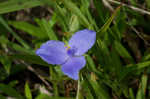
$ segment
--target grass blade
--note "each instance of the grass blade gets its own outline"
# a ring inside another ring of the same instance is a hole
[[[25,84],[25,95],[27,99],[32,99],[32,94],[29,86],[27,82]]]
[[[143,74],[142,79],[141,77],[141,82],[139,86],[139,89],[137,93],[136,99],[145,99],[145,97],[147,85],[148,76]]]
[[[37,0],[8,0],[2,3],[0,3],[0,14],[3,14],[16,11],[23,9],[30,8],[42,5],[43,3],[41,1]]]
[[[40,38],[44,38],[48,36],[44,33],[45,32],[41,30],[43,29],[39,28],[41,27],[35,26],[27,22],[23,21],[8,21],[8,25],[9,24],[16,28],[17,29],[24,31],[27,33],[28,33],[33,36]]]
[[[102,36],[104,32],[106,32],[110,25],[113,20],[117,14],[121,7],[120,5],[114,12],[110,18],[108,20],[103,26],[100,30],[98,30],[97,34],[97,38],[101,37]]]
[[[21,38],[12,30],[4,19],[0,16],[0,22],[11,34],[15,37],[17,41],[21,43],[26,49],[30,49],[30,48],[26,42]]]

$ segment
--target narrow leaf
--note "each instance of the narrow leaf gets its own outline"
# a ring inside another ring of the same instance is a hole
[[[17,29],[19,29],[25,32],[30,34],[30,35],[40,38],[44,38],[48,36],[43,32],[45,31],[42,31],[42,29],[40,27],[36,26],[33,25],[28,23],[29,22],[21,21],[8,21],[8,23]]]
[[[27,99],[32,99],[32,94],[29,86],[27,82],[25,84],[25,95]]]
[[[15,59],[22,60],[29,62],[33,64],[38,64],[44,66],[49,66],[49,64],[48,64],[42,60],[39,56],[27,54],[11,54],[13,55],[9,55],[10,60],[11,59]]]
[[[30,8],[42,5],[43,3],[39,0],[7,0],[4,2],[0,3],[0,14],[2,14],[16,11],[27,8]]]
[[[9,96],[15,97],[19,99],[23,99],[23,97],[19,94],[21,93],[19,93],[13,88],[9,86],[4,84],[0,84],[0,91],[4,93]]]
[[[117,14],[120,9],[121,6],[119,6],[114,12],[110,18],[108,20],[103,26],[97,33],[97,38],[101,37],[102,36],[104,32],[106,32],[110,25],[113,20]]]

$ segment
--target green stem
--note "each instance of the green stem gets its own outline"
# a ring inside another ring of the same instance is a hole
[[[53,83],[54,93],[55,96],[58,96],[58,90],[57,83]]]
[[[82,92],[80,92],[81,88],[80,84],[81,86],[80,81],[80,80],[78,80],[78,87],[77,92],[76,99],[82,99],[82,97],[80,93]]]
[[[50,81],[51,79],[52,81],[54,93],[54,97],[55,95],[57,97],[59,94],[58,89],[58,85],[57,87],[58,83],[58,80],[57,82],[55,78],[54,77],[56,76],[53,76],[57,74],[54,72],[54,67],[50,66],[49,68],[49,72],[51,77]]]

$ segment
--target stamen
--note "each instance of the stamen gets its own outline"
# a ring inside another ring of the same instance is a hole
[[[66,50],[68,51],[71,47],[69,45],[65,45]]]
[[[77,48],[76,47],[72,47],[68,49],[67,52],[69,56],[74,56],[77,50]]]

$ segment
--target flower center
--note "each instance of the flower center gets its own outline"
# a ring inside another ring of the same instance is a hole
[[[77,49],[78,48],[74,47],[67,46],[66,50],[67,48],[67,54],[70,56],[74,56],[77,50]]]

